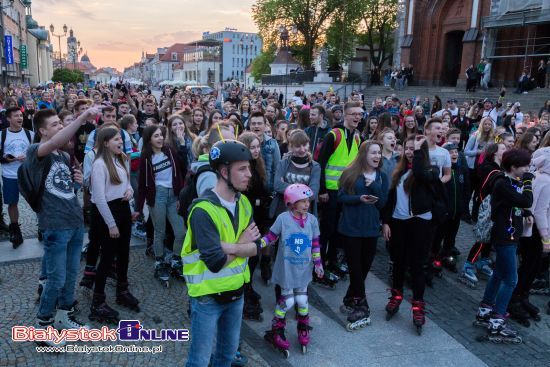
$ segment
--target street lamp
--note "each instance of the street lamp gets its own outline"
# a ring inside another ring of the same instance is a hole
[[[289,46],[289,32],[285,25],[280,25],[278,29],[280,34],[281,47],[280,51],[286,52],[286,56],[285,81],[285,99],[284,108],[286,108],[287,104],[288,80],[288,64],[290,55]],[[293,24],[290,31],[295,36],[298,32],[297,27]]]
[[[66,24],[63,25],[63,34],[55,34],[54,31],[55,29],[53,24],[51,24],[49,30],[50,28],[50,32],[52,35],[53,36],[58,38],[59,50],[59,64],[61,68],[62,66],[62,60],[61,45],[61,41],[60,41],[62,37],[66,37],[67,32],[68,28]]]
[[[73,69],[76,70],[76,64],[78,61],[79,57],[82,53],[83,52],[83,48],[79,46],[81,45],[80,41],[77,41],[76,47],[74,44],[71,48],[71,57],[73,61]]]
[[[254,43],[251,35],[249,42],[248,40],[249,36],[250,35],[246,34],[240,39],[239,44],[241,48],[241,52],[244,48],[245,52],[245,55],[243,73],[244,86],[244,90],[246,90],[246,69],[248,65],[247,57],[249,46],[251,51],[251,53],[254,45]]]

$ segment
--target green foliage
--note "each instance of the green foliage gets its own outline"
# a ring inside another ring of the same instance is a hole
[[[270,64],[274,61],[276,56],[275,51],[276,47],[273,45],[269,45],[266,50],[265,50],[253,60],[252,65],[251,76],[257,81],[261,80],[261,76],[265,74],[270,74]]]
[[[327,29],[335,16],[341,8],[342,4],[342,0],[257,0],[256,4],[252,8],[252,16],[264,41],[268,43],[276,43],[279,39],[279,34],[278,29],[279,25],[285,25],[289,30],[293,24],[299,33],[295,36],[291,35],[290,44],[298,43],[304,46],[295,55],[305,68],[309,68],[312,64],[313,58],[313,54],[315,47],[323,44]]]
[[[75,83],[84,82],[84,74],[79,70],[74,70],[65,68],[55,69],[53,74],[52,81],[56,82],[69,83]]]

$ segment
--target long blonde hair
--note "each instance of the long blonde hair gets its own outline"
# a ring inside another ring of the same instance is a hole
[[[111,183],[115,185],[118,185],[122,183],[115,166],[115,159],[125,171],[128,179],[129,177],[129,173],[126,165],[127,157],[124,153],[119,154],[115,156],[113,154],[104,144],[118,135],[120,135],[120,130],[114,126],[105,126],[98,130],[96,138],[97,153],[95,159],[96,160],[101,158],[105,162]]]
[[[476,138],[477,140],[482,142],[487,143],[493,140],[494,134],[494,125],[492,119],[488,117],[482,119],[479,125],[478,129],[476,133]],[[483,132],[483,126],[486,121],[489,121],[491,124],[491,128],[488,133]]]

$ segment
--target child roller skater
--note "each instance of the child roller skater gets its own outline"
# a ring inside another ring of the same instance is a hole
[[[266,332],[265,339],[271,343],[288,357],[289,342],[285,336],[284,330],[286,325],[285,318],[287,312],[297,303],[298,340],[302,348],[302,353],[306,352],[309,341],[309,317],[307,288],[312,279],[312,261],[315,265],[315,272],[317,276],[322,277],[324,273],[320,258],[319,229],[317,218],[308,212],[310,202],[313,198],[313,191],[305,184],[291,184],[284,190],[284,201],[289,210],[280,214],[266,236],[262,240],[262,246],[275,243],[279,238],[281,239],[276,260],[273,269],[272,279],[273,283],[281,287],[281,295],[277,302],[272,323],[272,329]]]

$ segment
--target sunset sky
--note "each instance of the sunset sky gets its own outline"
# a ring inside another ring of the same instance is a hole
[[[240,31],[251,32],[257,31],[250,14],[250,9],[255,0],[90,0],[39,0],[32,3],[33,18],[48,29],[50,24],[54,24],[56,34],[62,33],[63,24],[73,28],[76,37],[96,67],[110,66],[122,70],[140,59],[142,50],[152,53],[158,47],[169,46],[177,42],[189,42],[202,37],[202,32],[207,31],[213,32],[222,30],[227,27],[236,28]],[[54,51],[58,51],[58,39],[53,37]],[[62,51],[66,53],[66,39],[62,39]]]

